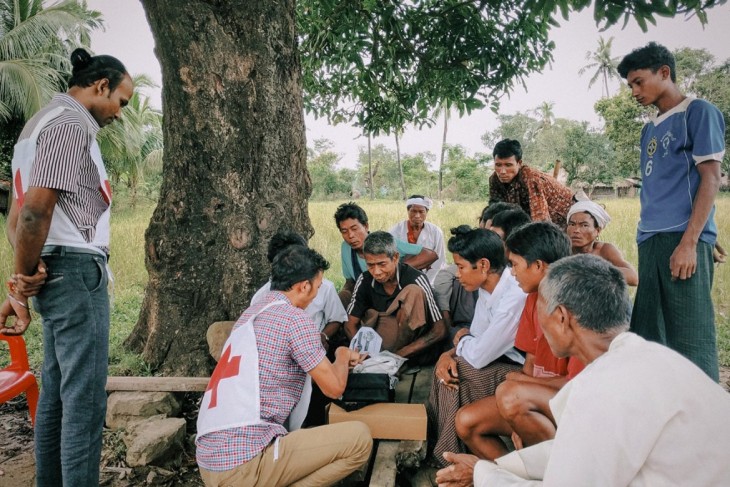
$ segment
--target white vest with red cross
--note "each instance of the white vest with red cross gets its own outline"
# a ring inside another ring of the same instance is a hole
[[[255,318],[270,307],[287,303],[281,299],[268,304],[249,318],[247,322],[233,330],[223,347],[223,352],[213,373],[201,402],[197,424],[197,439],[208,433],[229,429],[266,423],[261,419],[260,406],[260,390],[257,343],[253,327]],[[287,420],[289,432],[299,429],[306,415],[311,395],[311,377],[307,375],[302,396]]]

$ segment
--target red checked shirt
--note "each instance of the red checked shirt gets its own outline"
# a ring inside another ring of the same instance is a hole
[[[272,291],[246,310],[234,326],[234,330],[248,321],[251,316],[273,301],[284,300],[286,304],[273,306],[259,315],[253,323],[259,357],[260,410],[263,424],[228,429],[210,433],[198,438],[196,442],[197,449],[196,458],[200,467],[213,471],[229,470],[252,459],[264,450],[276,437],[286,435],[288,431],[282,426],[300,399],[307,373],[317,366],[325,357],[326,353],[322,345],[318,328],[303,310],[293,306],[286,296],[279,292]]]

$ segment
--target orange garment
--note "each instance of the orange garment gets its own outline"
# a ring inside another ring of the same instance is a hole
[[[413,244],[417,244],[418,236],[416,233],[417,229],[413,228],[409,222],[407,225],[407,237],[408,243]]]
[[[528,295],[520,321],[515,341],[515,347],[523,351],[534,355],[533,377],[545,377],[566,376],[570,380],[582,370],[585,366],[580,360],[574,357],[564,358],[557,358],[553,354],[538,322],[537,309],[538,292],[533,292]]]

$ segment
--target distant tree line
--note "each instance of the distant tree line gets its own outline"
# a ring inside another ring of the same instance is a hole
[[[312,198],[326,200],[365,197],[369,196],[371,188],[368,167],[368,154],[366,149],[361,147],[355,169],[340,167],[341,155],[334,152],[332,141],[325,139],[314,140],[314,148],[308,148],[308,168],[312,182]],[[469,155],[466,149],[459,145],[446,145],[443,172],[443,198],[453,200],[482,200],[488,189],[489,170],[487,166],[492,157],[485,154]],[[382,144],[377,144],[371,149],[373,181],[372,186],[374,197],[384,199],[400,199],[402,194],[396,150],[389,148]],[[430,152],[421,152],[416,154],[402,154],[401,159],[405,184],[408,192],[436,197],[438,189],[438,169],[434,169],[435,155]]]
[[[600,39],[598,51],[588,53],[589,64],[581,70],[596,69],[590,84],[600,79],[605,95],[595,104],[594,109],[603,122],[600,128],[591,127],[587,122],[554,117],[554,104],[547,101],[530,111],[498,115],[499,127],[482,135],[485,152],[472,155],[462,146],[445,144],[442,198],[458,200],[483,200],[488,193],[488,177],[490,173],[491,149],[496,142],[504,138],[517,139],[522,143],[525,163],[548,172],[552,171],[558,161],[567,174],[567,185],[578,184],[590,188],[598,184],[610,185],[625,178],[639,178],[639,141],[641,129],[655,111],[652,107],[643,107],[636,103],[628,89],[615,71],[615,64],[620,58],[612,57],[610,51],[611,42]],[[354,195],[368,196],[370,190],[367,151],[361,147],[356,169],[338,166],[341,156],[332,151],[333,143],[321,138],[308,151],[308,165],[313,185],[312,197],[316,199],[340,199]],[[730,59],[718,64],[713,56],[705,49],[682,48],[675,51],[678,82],[685,94],[710,100],[723,112],[726,122],[730,120]],[[418,193],[436,197],[438,193],[438,172],[435,155],[429,152],[414,154],[402,154],[402,163],[407,193]],[[375,198],[396,199],[401,197],[396,151],[379,144],[372,148],[373,192]],[[730,171],[730,151],[727,151],[722,166],[723,173]],[[611,97],[608,84],[610,80],[620,86]],[[726,146],[730,146],[730,131],[726,131]]]

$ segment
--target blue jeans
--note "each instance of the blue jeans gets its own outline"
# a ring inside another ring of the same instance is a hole
[[[42,384],[35,425],[35,442],[37,486],[98,487],[102,434],[106,410],[106,396],[105,389],[108,367],[109,306],[107,290],[108,277],[104,257],[87,254],[44,255],[48,270],[46,285],[35,299],[35,307],[43,317],[44,361],[41,376]]]

